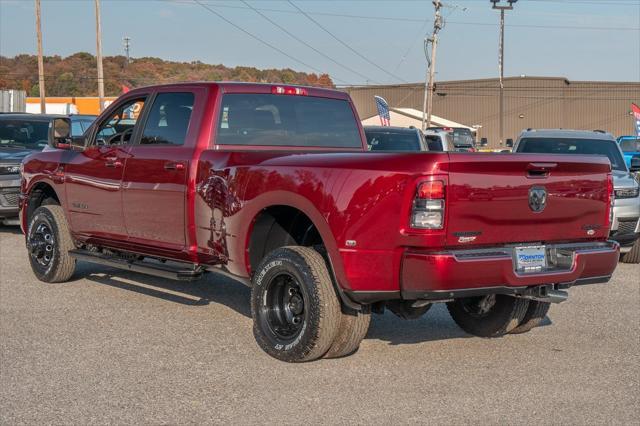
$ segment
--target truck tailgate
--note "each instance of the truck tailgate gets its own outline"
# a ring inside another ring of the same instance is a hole
[[[455,153],[450,155],[447,200],[447,246],[467,246],[510,243],[602,239],[608,236],[609,197],[607,183],[610,165],[606,157],[568,155]]]

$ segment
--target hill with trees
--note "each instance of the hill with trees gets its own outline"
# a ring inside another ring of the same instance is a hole
[[[106,96],[116,96],[122,93],[124,86],[131,88],[148,85],[184,81],[227,81],[268,82],[329,87],[335,86],[329,75],[298,72],[291,69],[268,69],[262,70],[252,67],[237,67],[231,68],[220,64],[216,65],[205,64],[199,61],[187,62],[166,61],[159,58],[147,57],[132,59],[129,64],[124,56],[105,56],[103,61],[105,92]],[[45,56],[44,62],[46,96],[97,96],[97,81],[96,58],[88,53],[80,52],[64,58],[59,56]],[[24,54],[11,57],[0,56],[0,89],[21,89],[26,91],[29,96],[39,96],[37,56]]]

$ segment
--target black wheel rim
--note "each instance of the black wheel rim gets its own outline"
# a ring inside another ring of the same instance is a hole
[[[35,224],[34,228],[29,237],[28,242],[28,246],[31,257],[35,262],[43,267],[48,267],[50,264],[53,258],[55,247],[55,240],[54,235],[49,225],[43,222]]]
[[[303,327],[306,312],[305,307],[305,298],[299,283],[295,277],[287,273],[283,273],[272,278],[266,287],[262,307],[262,314],[270,330],[276,338],[282,341],[293,341],[300,333]]]
[[[473,316],[478,317],[483,317],[487,315],[491,312],[493,308],[496,304],[496,295],[486,295],[488,296],[483,296],[467,298],[461,300],[462,308],[463,306],[464,311]]]

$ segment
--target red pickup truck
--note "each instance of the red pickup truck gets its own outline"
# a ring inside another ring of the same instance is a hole
[[[619,245],[607,240],[612,199],[611,168],[607,158],[532,154],[368,152],[362,127],[348,95],[339,91],[292,86],[231,83],[189,83],[135,89],[116,100],[95,122],[83,138],[68,138],[68,121],[59,119],[51,130],[51,150],[31,155],[23,163],[20,207],[28,254],[35,275],[44,282],[60,282],[70,279],[78,259],[179,280],[195,280],[208,271],[231,275],[251,286],[254,333],[260,347],[274,358],[294,362],[347,355],[355,351],[368,330],[371,313],[387,309],[404,318],[418,318],[435,302],[447,302],[452,317],[466,332],[486,338],[527,331],[540,323],[551,303],[564,300],[570,286],[608,282],[617,264]]]

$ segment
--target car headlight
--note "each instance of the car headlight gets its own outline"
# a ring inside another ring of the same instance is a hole
[[[0,164],[0,175],[20,174],[20,164]]]
[[[616,199],[633,198],[638,197],[640,193],[640,187],[637,186],[633,188],[624,188],[616,189],[614,190]]]

